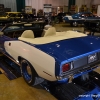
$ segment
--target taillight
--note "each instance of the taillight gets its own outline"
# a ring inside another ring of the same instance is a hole
[[[70,64],[64,64],[62,67],[62,71],[65,72],[69,70],[70,70]]]

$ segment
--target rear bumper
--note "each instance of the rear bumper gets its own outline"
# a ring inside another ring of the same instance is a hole
[[[62,83],[71,81],[76,78],[80,76],[88,73],[92,71],[98,67],[100,66],[99,63],[100,65],[100,61],[96,61],[98,62],[92,63],[92,65],[83,66],[78,68],[76,68],[72,70],[71,70],[59,77],[57,77],[58,81],[58,82]]]

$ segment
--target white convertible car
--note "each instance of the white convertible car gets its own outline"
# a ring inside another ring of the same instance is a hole
[[[0,32],[0,51],[11,59],[15,62],[19,64],[21,69],[22,75],[25,80],[29,85],[34,85],[32,86],[39,84],[45,80],[52,81],[58,81],[62,82],[67,81],[71,81],[72,79],[77,77],[83,73],[93,69],[100,63],[100,38],[91,36],[88,36],[82,33],[72,31],[60,32],[56,32],[55,28],[53,27],[51,27],[42,34],[42,37],[38,37],[36,38],[34,37],[34,33],[32,30],[28,30],[24,31],[20,37],[16,38],[12,38],[7,36],[2,32]]]

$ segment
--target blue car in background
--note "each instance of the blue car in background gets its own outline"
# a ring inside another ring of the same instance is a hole
[[[80,12],[75,14],[74,14],[71,16],[67,15],[63,17],[63,22],[70,23],[71,26],[78,26],[78,24],[83,24],[85,22],[83,21],[90,20],[99,20],[100,18],[100,17],[94,15],[90,12]]]

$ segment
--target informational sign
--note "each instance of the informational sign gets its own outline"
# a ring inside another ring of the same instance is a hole
[[[47,13],[52,12],[52,4],[44,4],[44,12]]]
[[[32,6],[25,6],[25,12],[29,14],[32,14]]]

